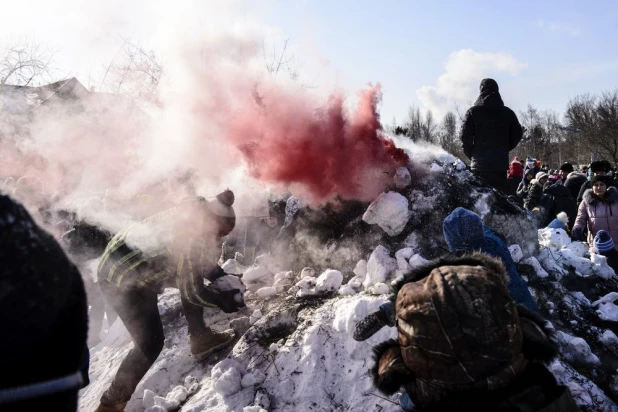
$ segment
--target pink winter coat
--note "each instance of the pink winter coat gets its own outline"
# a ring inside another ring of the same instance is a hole
[[[579,206],[578,212],[573,229],[578,228],[588,228],[588,242],[592,245],[593,238],[599,230],[603,230],[607,231],[615,242],[618,251],[618,190],[611,186],[606,193],[605,199],[601,199],[594,195],[591,189],[586,190],[583,196],[583,199]]]

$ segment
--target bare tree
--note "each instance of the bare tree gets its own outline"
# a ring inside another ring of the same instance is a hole
[[[157,56],[152,50],[148,50],[143,47],[137,42],[125,38],[116,55],[108,65],[104,66],[104,73],[99,85],[100,90],[126,95],[135,99],[145,101],[156,101],[156,94],[159,83],[164,72],[163,68]]]
[[[37,86],[43,83],[49,83],[54,81],[53,76],[55,70],[53,66],[53,61],[54,53],[48,49],[32,41],[23,41],[21,44],[5,46],[0,49],[0,85],[9,84],[23,86]]]
[[[289,47],[290,43],[289,39],[285,39],[282,46],[278,48],[276,44],[272,44],[272,50],[269,54],[265,43],[263,43],[263,56],[267,72],[274,77],[284,74],[294,81],[300,81],[301,73],[304,63],[297,58],[295,54],[291,53]],[[316,79],[309,83],[302,82],[302,86],[305,88],[316,88],[315,83]]]
[[[578,135],[586,144],[587,148],[593,157],[598,159],[604,158],[618,164],[618,89],[611,92],[604,93],[600,96],[593,96],[588,94],[574,97],[568,104],[565,116],[570,125],[579,131]]]

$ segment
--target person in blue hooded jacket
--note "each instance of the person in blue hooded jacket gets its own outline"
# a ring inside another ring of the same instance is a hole
[[[516,303],[524,306],[531,311],[538,312],[538,308],[525,282],[518,273],[514,262],[506,245],[496,234],[483,224],[480,216],[466,208],[458,207],[443,220],[443,234],[450,252],[456,254],[479,252],[501,259],[509,277],[508,289]],[[364,341],[373,335],[384,326],[395,326],[395,309],[391,301],[380,306],[379,310],[369,315],[358,323],[353,334],[353,338],[358,341]]]
[[[481,218],[475,213],[459,206],[450,215],[446,217],[443,223],[443,233],[450,252],[455,253],[478,251],[501,259],[507,270],[509,277],[508,289],[516,302],[525,306],[530,310],[538,311],[537,306],[526,284],[517,271],[515,264],[505,243],[490,229],[483,225]]]

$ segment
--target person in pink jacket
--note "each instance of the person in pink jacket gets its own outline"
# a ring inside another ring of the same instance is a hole
[[[574,240],[583,240],[583,236],[584,228],[588,227],[588,242],[592,244],[593,239],[599,230],[605,230],[613,239],[618,239],[618,190],[614,187],[610,187],[611,182],[611,178],[607,176],[594,176],[591,181],[592,188],[585,191],[582,202],[580,203],[576,220],[572,232],[572,236]]]

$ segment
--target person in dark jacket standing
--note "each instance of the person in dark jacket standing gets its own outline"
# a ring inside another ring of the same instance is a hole
[[[542,226],[546,226],[561,212],[565,212],[568,217],[569,226],[573,225],[577,216],[577,207],[568,189],[560,182],[557,182],[552,184],[546,183],[544,187],[540,205],[545,209],[545,221]]]
[[[543,172],[539,172],[536,176],[530,183],[527,196],[524,202],[524,208],[531,211],[540,205],[543,192],[544,185],[548,180],[548,175]]]
[[[585,174],[575,171],[568,173],[566,178],[564,182],[565,187],[568,189],[577,207],[578,205],[577,199],[581,188],[587,181],[587,178]]]
[[[462,127],[461,136],[464,154],[471,160],[471,171],[488,185],[504,192],[508,191],[507,176],[507,171],[509,167],[509,151],[513,150],[521,140],[523,133],[522,128],[514,112],[503,104],[497,82],[492,79],[482,79],[480,86],[480,94],[473,107],[467,111]]]

